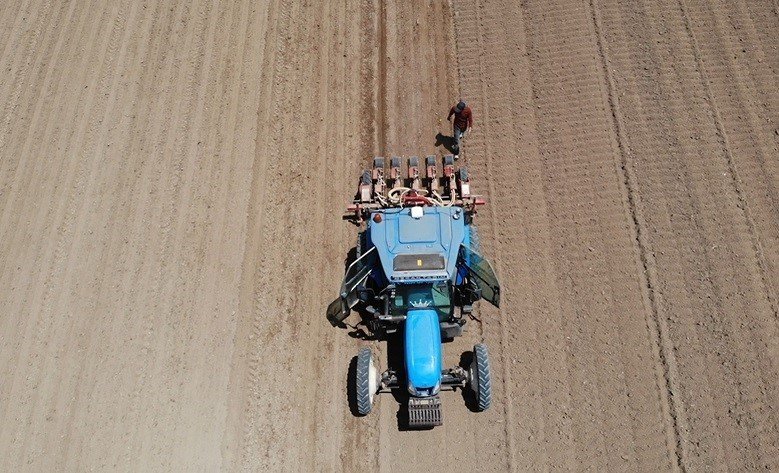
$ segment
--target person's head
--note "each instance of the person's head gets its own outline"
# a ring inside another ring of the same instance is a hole
[[[464,101],[460,100],[455,107],[458,112],[461,112],[466,107],[466,103]]]

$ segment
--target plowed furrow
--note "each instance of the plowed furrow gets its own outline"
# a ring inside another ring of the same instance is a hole
[[[447,5],[441,3],[409,2],[394,4],[382,4],[378,32],[387,36],[378,40],[380,54],[383,50],[386,55],[383,62],[379,57],[379,74],[384,69],[385,77],[379,76],[377,80],[386,82],[385,115],[378,121],[387,125],[383,149],[378,149],[378,155],[403,157],[416,156],[423,160],[426,155],[436,154],[439,158],[446,151],[435,147],[437,133],[451,134],[445,119],[448,109],[457,98],[453,54],[451,12]],[[446,468],[471,468],[477,462],[479,433],[473,424],[474,414],[469,412],[460,393],[444,392],[442,396],[443,426],[435,428],[432,432],[406,432],[405,409],[394,396],[383,396],[378,407],[379,421],[377,443],[378,449],[378,470],[393,471],[410,465],[423,470]],[[468,335],[444,346],[444,364],[448,367],[458,364],[462,352],[471,350],[474,343],[478,341],[478,327],[471,325]],[[382,366],[387,367],[388,357],[386,343],[377,346],[382,355]],[[403,362],[398,356],[393,362]]]
[[[694,23],[685,5],[674,2],[656,4],[600,2],[605,27],[613,34],[605,40],[615,75],[621,109],[630,146],[629,164],[635,174],[647,226],[648,244],[655,257],[659,315],[668,321],[669,332],[679,369],[679,400],[686,414],[688,425],[681,433],[688,468],[705,469],[724,464],[753,468],[773,466],[774,421],[769,406],[776,405],[776,356],[759,348],[773,345],[766,334],[776,331],[770,298],[761,269],[760,254],[755,243],[756,233],[746,208],[754,205],[745,191],[739,189],[740,178],[734,175],[742,159],[749,159],[749,151],[743,155],[731,145],[714,88],[708,86],[705,57],[691,28]],[[710,27],[699,36],[712,39],[717,30]],[[657,45],[647,52],[644,44],[651,39]],[[642,29],[634,27],[634,18],[643,18]]]
[[[657,362],[646,321],[637,251],[629,231],[631,222],[615,165],[618,160],[608,106],[603,94],[604,78],[597,74],[597,41],[588,12],[563,3],[526,3],[523,10],[501,2],[486,2],[476,11],[462,3],[461,22],[477,22],[470,30],[483,37],[478,43],[469,34],[457,46],[462,59],[472,51],[477,61],[460,63],[463,88],[482,111],[483,127],[467,143],[468,162],[477,169],[477,182],[489,181],[490,212],[495,212],[492,247],[498,260],[504,291],[504,314],[485,314],[487,339],[499,339],[503,330],[503,363],[509,364],[503,382],[512,387],[502,394],[515,393],[503,402],[516,402],[516,417],[523,420],[508,427],[507,442],[516,441],[509,458],[519,470],[587,464],[597,468],[619,468],[619,462],[641,468],[668,466],[668,454],[663,437],[663,413],[657,398],[662,394],[652,366]],[[507,30],[523,32],[508,39],[498,32]],[[480,50],[491,50],[490,56],[478,58]],[[511,410],[506,410],[506,421],[512,422]],[[641,377],[621,375],[641,371]],[[535,407],[531,399],[545,400]],[[586,445],[577,441],[588,437]]]
[[[0,471],[536,471],[555,470],[640,471],[779,470],[779,196],[777,189],[779,134],[779,15],[777,0],[505,0],[296,2],[292,0],[161,0],[156,2],[7,0],[0,9],[0,394]],[[407,431],[404,392],[379,395],[370,415],[359,418],[349,400],[349,366],[360,347],[370,347],[381,368],[402,368],[402,347],[362,339],[358,330],[330,328],[323,314],[337,293],[356,231],[340,219],[360,173],[374,157],[447,155],[439,137],[452,134],[446,111],[461,97],[473,108],[475,126],[464,142],[460,163],[469,167],[473,190],[489,201],[476,217],[482,251],[503,281],[500,310],[481,302],[464,335],[444,345],[445,367],[458,365],[477,342],[489,346],[492,407],[478,414],[461,392],[442,392],[443,425],[429,431]]]

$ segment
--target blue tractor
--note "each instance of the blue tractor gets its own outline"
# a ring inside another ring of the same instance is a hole
[[[362,324],[375,339],[393,336],[402,340],[402,365],[380,372],[369,347],[362,348],[358,354],[354,379],[357,409],[361,415],[369,414],[377,393],[403,389],[408,390],[408,422],[410,428],[431,428],[442,423],[439,394],[440,390],[472,389],[476,410],[487,410],[491,401],[490,366],[486,344],[474,345],[472,360],[469,366],[443,367],[443,342],[461,335],[466,321],[472,317],[473,304],[481,298],[499,307],[501,289],[490,263],[477,252],[478,242],[473,220],[477,207],[485,201],[470,192],[470,182],[465,168],[456,169],[453,157],[448,155],[443,158],[443,174],[439,177],[436,157],[428,155],[422,175],[417,157],[409,157],[407,174],[402,172],[401,158],[391,158],[389,176],[385,175],[384,158],[374,158],[373,169],[362,174],[356,196],[345,217],[360,227],[355,260],[348,266],[339,296],[328,308],[327,318],[335,326],[342,326],[352,310],[359,312]]]

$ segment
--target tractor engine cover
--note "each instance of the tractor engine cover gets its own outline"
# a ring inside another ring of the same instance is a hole
[[[442,355],[441,338],[438,314],[434,309],[412,309],[408,311],[405,323],[405,360],[408,383],[408,390],[412,396],[431,396],[437,393],[440,387],[442,367]]]

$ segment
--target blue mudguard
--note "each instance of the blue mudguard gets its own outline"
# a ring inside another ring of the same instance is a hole
[[[432,395],[438,390],[441,377],[442,365],[442,349],[438,313],[433,309],[412,309],[408,311],[405,323],[405,356],[406,370],[411,394]]]

